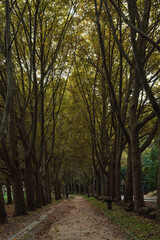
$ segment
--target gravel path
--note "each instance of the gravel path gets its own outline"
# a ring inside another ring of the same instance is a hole
[[[57,207],[56,211],[51,214],[50,215],[43,227],[39,225],[39,231],[34,233],[35,234],[31,233],[28,239],[37,240],[43,240],[41,239],[50,240],[52,239],[57,240],[104,240],[111,240],[126,239],[122,234],[118,228],[113,225],[110,221],[106,219],[101,211],[97,209],[81,196],[77,196],[73,199],[72,199]]]

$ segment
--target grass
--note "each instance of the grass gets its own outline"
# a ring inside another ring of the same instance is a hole
[[[112,210],[108,210],[107,205],[108,204],[101,202],[103,201],[99,201],[92,197],[86,199],[90,202],[97,207],[103,211],[106,217],[109,217],[116,225],[120,226],[122,230],[124,230],[129,234],[129,238],[128,239],[150,240],[156,240],[160,239],[160,225],[156,223],[152,220],[147,219],[134,214],[133,212],[127,212],[122,208],[118,206],[116,206],[113,202],[112,206]]]
[[[7,194],[6,193],[2,196],[4,196],[5,203],[7,200]]]

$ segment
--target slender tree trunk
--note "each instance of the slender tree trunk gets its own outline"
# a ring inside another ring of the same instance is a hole
[[[7,202],[8,206],[10,204],[12,204],[12,200],[11,189],[11,185],[10,180],[7,180],[7,187],[6,185],[7,191]]]
[[[42,164],[43,159],[44,155],[44,71],[45,67],[44,58],[44,44],[43,27],[43,22],[41,17],[40,22],[41,35],[40,33],[41,39],[40,57],[41,67],[41,71],[40,88],[40,140],[39,155],[37,160],[39,161],[39,166],[43,165]],[[47,200],[45,196],[47,195],[43,193],[45,192],[44,191],[41,183],[41,195],[42,205],[46,205]],[[44,186],[46,183],[45,181]]]
[[[6,212],[5,207],[4,199],[2,190],[2,186],[0,183],[0,225],[8,223],[7,216]]]
[[[119,126],[118,130],[117,141],[116,155],[115,172],[115,202],[117,202],[118,203],[121,199],[121,159],[122,151],[123,139],[123,135],[122,131]]]
[[[71,178],[71,193],[73,193],[73,182]]]
[[[125,188],[124,201],[126,204],[130,203],[128,204],[133,204],[133,187],[132,172],[132,166],[131,151],[131,146],[129,142],[128,145],[128,151],[127,164],[126,177],[125,184]]]
[[[36,190],[35,188],[36,194],[36,206],[37,208],[41,208],[42,204],[42,198],[41,191],[40,172],[39,161],[35,159],[35,184]]]
[[[106,196],[106,188],[105,179],[105,175],[103,171],[102,170],[101,168],[100,170],[100,175],[101,189],[101,194],[102,196]]]
[[[25,159],[26,173],[25,179],[26,195],[26,200],[27,208],[29,211],[33,211],[36,210],[35,204],[34,193],[34,188],[33,177],[33,173],[32,158],[30,150],[29,149],[26,153]]]
[[[99,171],[96,177],[96,193],[97,195],[101,195],[101,183],[100,178],[100,174]]]
[[[84,194],[86,194],[87,193],[86,188],[86,183],[84,183]]]
[[[47,164],[45,166],[45,192],[46,200],[48,204],[52,202],[51,195],[50,183],[49,176],[49,168]]]
[[[112,158],[110,162],[110,191],[112,192],[110,192],[112,199],[115,199],[115,165],[116,151],[116,143],[115,141],[114,146],[115,144]]]
[[[107,176],[107,193],[106,191],[107,196],[110,196],[111,198],[111,166],[110,165],[112,164],[109,163],[109,168]]]
[[[158,173],[158,185],[157,200],[157,212],[156,221],[159,222],[160,222],[160,118],[158,124],[159,124],[158,129],[158,139],[159,153],[159,158]]]
[[[42,184],[41,182],[41,194],[42,206],[44,206],[48,204],[47,201],[45,193],[45,189]]]
[[[70,191],[70,187],[68,182],[67,187],[68,194]]]
[[[133,183],[134,201],[134,207],[135,213],[139,208],[144,206],[143,192],[142,185],[141,167],[141,157],[139,149],[139,138],[137,132],[137,128],[136,130],[135,126],[132,126],[131,129],[131,149],[132,167],[133,179]]]
[[[54,183],[55,194],[55,198],[56,200],[60,200],[61,198],[61,187],[60,183],[58,179],[58,177],[56,177]]]
[[[115,172],[115,202],[118,203],[121,199],[121,154],[119,151],[116,157]]]
[[[138,73],[135,69],[134,71],[134,76],[133,74],[134,80],[134,85],[132,98],[131,102],[130,115],[130,133],[131,149],[132,169],[133,184],[134,202],[134,211],[136,212],[139,208],[144,206],[143,190],[142,185],[141,166],[141,155],[139,147],[139,132],[137,127],[138,123],[137,116],[137,110],[138,100],[140,88],[140,81]]]
[[[92,180],[91,187],[91,191],[93,197],[95,194],[95,188],[94,184],[95,186],[94,177]]]
[[[102,91],[102,108],[103,108],[102,112],[101,129],[101,158],[100,160],[103,168],[105,169],[106,165],[106,143],[107,145],[106,140],[106,86],[105,79],[103,76],[101,81]],[[107,192],[105,181],[105,175],[100,165],[100,172],[101,188],[101,194],[102,196],[106,196],[106,190]]]

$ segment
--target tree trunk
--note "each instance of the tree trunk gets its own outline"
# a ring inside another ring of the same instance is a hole
[[[105,175],[103,171],[102,170],[101,168],[100,171],[100,175],[101,189],[101,196],[106,196],[106,188],[105,179]]]
[[[45,194],[45,190],[41,182],[41,194],[42,206],[46,206],[48,204],[47,201]]]
[[[131,151],[131,146],[129,142],[128,144],[128,151],[127,166],[126,174],[125,187],[124,201],[126,204],[130,203],[128,204],[133,204],[133,187],[132,172],[132,166]]]
[[[15,117],[15,113],[14,98],[12,98],[12,100],[10,108],[9,127],[9,141],[10,153],[11,169],[11,174],[14,198],[15,209],[14,210],[14,216],[26,215],[27,213],[24,197],[23,188],[22,182],[20,165],[18,157],[17,145],[17,141],[16,136],[17,138],[16,132]]]
[[[139,139],[138,135],[137,130],[133,124],[131,128],[131,152],[132,164],[133,182],[134,201],[134,207],[135,213],[139,208],[144,206],[143,191],[142,185],[141,168],[141,157],[139,149]]]
[[[9,117],[10,107],[10,103],[12,102],[12,98],[14,89],[13,80],[12,61],[12,55],[11,34],[10,27],[11,23],[10,8],[10,1],[8,0],[6,0],[5,3],[6,24],[6,28],[5,30],[6,36],[5,34],[6,46],[6,55],[7,73],[7,95],[5,101],[5,105],[2,119],[0,129],[0,140],[2,140],[4,136],[6,128],[7,128],[7,122]]]
[[[110,163],[110,176],[111,174],[110,179],[110,191],[112,192],[110,192],[112,199],[115,199],[115,150],[113,153],[113,156]]]
[[[73,181],[71,179],[71,193],[73,193]]]
[[[6,212],[5,207],[4,199],[2,190],[2,186],[0,183],[0,225],[8,223],[7,216]]]
[[[158,125],[159,123],[158,130],[158,138],[159,152],[159,158],[158,173],[158,185],[157,200],[157,210],[156,221],[159,222],[160,222],[160,120],[159,118]]]
[[[117,134],[116,155],[115,172],[115,202],[117,202],[118,203],[121,199],[121,158],[123,147],[123,134],[122,129],[121,129],[119,124],[118,123]]]
[[[14,161],[14,166],[12,166],[12,185],[13,189],[14,205],[14,216],[28,215],[27,214],[26,206],[25,204],[23,188],[22,183],[20,168],[19,161],[17,160]]]
[[[139,76],[137,70],[134,69],[134,73],[133,77],[134,81],[133,92],[131,103],[130,114],[130,133],[131,149],[132,169],[133,184],[134,202],[134,211],[136,212],[139,208],[144,206],[143,190],[142,185],[141,166],[141,155],[139,147],[139,135],[137,115],[137,110],[138,100],[140,88],[140,81]]]
[[[7,193],[7,202],[8,206],[10,204],[12,204],[12,199],[11,190],[11,186],[10,179],[7,179],[7,185],[6,183]]]
[[[49,168],[47,164],[45,166],[45,194],[46,200],[48,204],[52,202],[51,195],[50,183],[49,178]]]
[[[95,194],[95,188],[94,183],[95,185],[94,179],[93,177],[91,185],[91,193],[93,197]]]
[[[109,164],[109,168],[107,176],[107,193],[106,191],[107,196],[111,196],[111,171],[110,162]]]
[[[86,183],[84,183],[84,194],[88,193],[87,192],[86,187]]]
[[[119,149],[117,156],[116,157],[115,172],[115,202],[118,203],[121,199],[121,153]]]
[[[42,197],[41,192],[40,173],[39,165],[39,161],[35,159],[35,184],[36,190],[35,188],[36,194],[36,206],[37,208],[41,208],[42,204]]]
[[[70,186],[68,182],[67,187],[68,194],[70,191]]]
[[[32,211],[36,210],[35,203],[34,195],[34,191],[33,174],[32,157],[30,152],[29,150],[26,154],[25,159],[26,173],[25,180],[26,194],[26,198],[27,210]]]
[[[58,179],[58,178],[57,176],[54,182],[55,198],[56,200],[60,200],[61,198],[61,187],[60,183]]]
[[[96,193],[97,195],[101,195],[101,187],[100,174],[98,170],[98,173],[96,177]]]

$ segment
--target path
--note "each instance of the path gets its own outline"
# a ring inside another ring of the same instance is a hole
[[[75,198],[66,202],[57,208],[56,211],[51,214],[47,220],[45,227],[40,226],[41,231],[35,233],[28,236],[28,239],[37,240],[43,239],[48,240],[54,239],[55,240],[111,240],[126,239],[122,234],[118,228],[113,225],[110,221],[106,219],[101,211],[97,209],[81,196],[76,196]]]
[[[22,230],[18,232],[11,237],[10,237],[6,240],[18,240],[22,238],[26,233],[28,233],[35,227],[41,223],[43,224],[43,221],[51,214],[52,214],[55,209],[55,207],[52,207],[50,210],[43,214],[36,220],[32,222],[24,228],[22,228]],[[63,202],[58,205],[59,207],[62,203],[63,205]],[[1,237],[0,239],[1,240]]]

